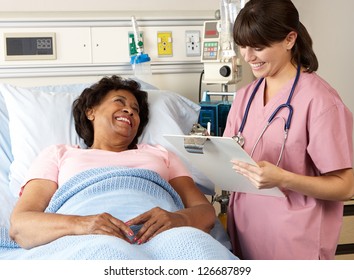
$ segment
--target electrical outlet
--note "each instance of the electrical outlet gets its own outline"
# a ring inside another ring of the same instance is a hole
[[[129,55],[132,56],[136,55],[138,52],[136,46],[135,37],[133,32],[128,32],[128,37],[129,51]],[[143,45],[143,32],[140,32],[139,44]]]
[[[186,56],[190,57],[191,56],[200,56],[201,54],[200,31],[198,30],[188,30],[185,32],[186,46]]]
[[[172,32],[157,32],[157,42],[158,52],[158,56],[171,56],[173,55],[172,46]]]

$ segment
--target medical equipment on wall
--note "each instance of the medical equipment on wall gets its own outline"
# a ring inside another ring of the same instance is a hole
[[[235,84],[241,80],[242,74],[241,62],[237,56],[237,47],[234,42],[233,37],[233,25],[237,15],[243,4],[244,0],[221,0],[221,4],[219,12],[221,20],[207,21],[204,24],[202,43],[202,51],[201,60],[204,64],[203,83],[208,84],[220,84],[222,88],[221,92],[204,92],[200,103],[201,109],[198,122],[203,126],[211,122],[211,135],[222,136],[226,123],[226,121],[231,104],[228,100],[228,96],[235,94],[228,93],[228,84]],[[221,100],[215,101],[215,99],[211,100],[209,96],[221,96]]]
[[[252,157],[256,147],[267,129],[276,118],[277,113],[284,108],[288,108],[288,116],[286,122],[284,118],[284,137],[280,153],[278,160],[276,164],[278,166],[281,160],[283,153],[288,134],[290,127],[293,112],[293,108],[290,103],[297,84],[300,76],[301,65],[297,66],[297,73],[286,103],[279,105],[274,111],[269,118],[266,125],[257,139],[253,147],[250,155]],[[251,104],[257,92],[259,87],[265,78],[261,78],[257,83],[253,91],[247,104],[243,118],[239,129],[237,134],[233,137],[240,146],[243,147],[245,140],[242,134],[245,126]]]
[[[202,40],[202,46],[201,61],[204,65],[203,78],[202,82],[205,84],[220,84],[222,88],[221,92],[204,92],[203,96],[200,103],[201,108],[198,121],[203,126],[209,123],[211,135],[222,136],[225,128],[228,114],[232,104],[228,100],[228,84],[235,84],[241,80],[242,76],[242,68],[240,59],[237,56],[237,47],[233,39],[233,27],[237,14],[243,6],[245,0],[221,0],[220,11],[220,20],[206,21],[204,25]],[[223,190],[220,195],[213,196],[213,202],[220,202],[221,211],[218,217],[226,229],[226,215],[229,198],[229,192]],[[221,101],[211,101],[210,96],[221,95]]]
[[[206,21],[204,25],[202,40],[202,49],[201,60],[204,64],[204,70],[203,83],[214,84],[234,84],[241,80],[242,74],[242,69],[240,60],[237,54],[237,48],[233,39],[233,25],[237,15],[243,4],[244,0],[221,0],[220,13],[220,20]]]
[[[134,73],[135,76],[142,79],[143,80],[150,75],[151,75],[151,66],[150,62],[151,60],[148,54],[144,53],[144,45],[143,40],[139,31],[138,26],[136,20],[134,16],[131,17],[133,27],[134,35],[135,49],[131,55],[130,60],[130,64],[132,65]]]
[[[202,126],[208,128],[209,134],[213,136],[222,136],[225,128],[228,114],[231,107],[231,102],[226,98],[229,96],[234,95],[234,93],[222,92],[218,93],[205,91],[203,94],[202,100],[199,104],[201,108],[199,115],[198,123]],[[215,96],[220,94],[223,98],[220,100],[211,100],[211,96]]]

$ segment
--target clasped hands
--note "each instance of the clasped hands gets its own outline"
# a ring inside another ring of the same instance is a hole
[[[163,231],[176,227],[185,225],[184,216],[176,212],[169,212],[158,207],[155,207],[146,212],[141,214],[134,218],[124,222],[107,213],[99,214],[85,217],[91,220],[91,224],[88,231],[92,234],[104,234],[118,237],[130,243],[134,243],[139,245],[148,241]],[[131,226],[135,225],[141,225],[141,227],[135,236]]]

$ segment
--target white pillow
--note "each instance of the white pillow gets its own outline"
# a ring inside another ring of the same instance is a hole
[[[141,142],[152,144],[159,144],[177,154],[182,160],[191,173],[194,180],[204,194],[213,195],[215,192],[214,185],[206,175],[200,171],[194,166],[180,153],[176,147],[163,137],[164,134],[173,134],[180,135],[189,134],[193,125],[198,122],[200,106],[190,100],[171,91],[157,90],[148,90],[149,95],[150,117],[149,121],[139,141]]]
[[[61,93],[49,91],[43,91],[44,88],[22,88],[6,84],[0,84],[0,90],[4,97],[9,117],[9,128],[11,140],[11,147],[14,160],[10,167],[10,188],[12,193],[17,196],[29,167],[36,156],[42,149],[52,144],[61,143],[84,145],[83,141],[78,136],[75,130],[73,117],[71,111],[73,102],[81,92],[82,86],[79,92],[67,92]],[[143,134],[138,141],[153,144],[160,144],[177,153],[176,149],[163,137],[163,134],[188,134],[193,124],[197,122],[200,108],[197,104],[175,93],[167,91],[149,89],[148,93],[150,108],[150,120]],[[208,185],[207,188],[214,190],[212,183],[203,175],[186,161],[182,158],[192,174],[198,185]]]
[[[11,163],[13,159],[11,152],[10,138],[9,134],[8,119],[8,114],[6,106],[1,91],[0,92],[0,153],[1,157],[0,164],[0,226],[9,227],[9,218],[13,207],[15,202],[14,196],[10,192],[9,187],[9,170]]]
[[[0,190],[8,186],[8,180],[9,168],[12,161],[13,160],[11,152],[11,148],[9,132],[8,121],[8,114],[4,99],[2,94],[0,90],[0,153],[1,157],[0,164]],[[1,206],[0,209],[1,212]]]
[[[28,89],[2,84],[0,90],[3,94],[8,112],[9,118],[9,128],[11,143],[12,154],[14,159],[10,167],[10,190],[16,196],[18,196],[20,187],[22,183],[30,165],[39,152],[44,148],[52,144],[61,143],[65,143],[83,145],[83,141],[78,136],[75,130],[73,117],[71,111],[71,107],[73,102],[80,93],[68,93],[34,92]]]

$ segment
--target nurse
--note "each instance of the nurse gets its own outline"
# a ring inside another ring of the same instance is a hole
[[[245,176],[258,188],[269,188],[277,186],[284,192],[285,198],[242,193],[231,193],[228,211],[228,230],[232,240],[233,252],[245,259],[334,259],[342,221],[343,201],[350,199],[354,195],[353,152],[352,138],[353,132],[353,115],[344,104],[335,89],[315,73],[318,67],[318,62],[312,47],[312,40],[306,29],[299,20],[298,11],[290,0],[250,0],[239,13],[234,25],[234,39],[246,61],[251,67],[256,80],[238,91],[229,113],[224,136],[239,138],[244,142],[243,147],[257,162],[256,166],[236,161],[232,161],[232,168]]]

